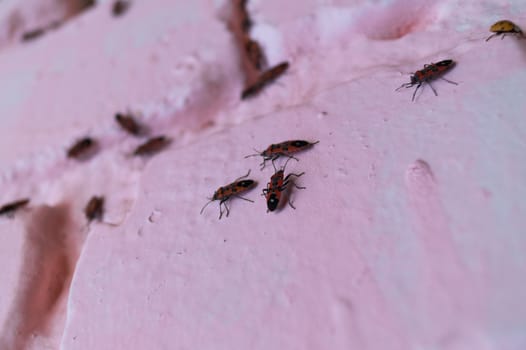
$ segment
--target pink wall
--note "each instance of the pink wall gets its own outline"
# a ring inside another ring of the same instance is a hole
[[[240,102],[247,64],[240,59],[238,36],[227,29],[236,23],[225,1],[135,1],[127,14],[114,19],[109,0],[75,16],[60,1],[0,2],[2,22],[17,10],[29,30],[32,18],[60,17],[68,21],[34,41],[20,44],[17,33],[0,24],[0,162],[0,204],[28,196],[32,202],[12,218],[0,217],[0,265],[0,348],[5,349],[433,349],[521,350],[526,348],[525,257],[526,173],[525,65],[526,41],[511,37],[485,42],[490,24],[506,17],[526,28],[526,4],[521,1],[299,1],[249,0],[248,7],[255,23],[250,34],[263,46],[270,67],[286,60],[291,64],[287,73],[257,97]],[[287,206],[275,213],[267,213],[261,191],[274,171],[271,165],[259,171],[260,158],[243,158],[257,149],[288,139],[320,140],[318,144],[288,163],[286,172],[305,173],[296,183],[307,188],[291,192],[296,211]],[[135,113],[152,135],[165,134],[174,139],[168,149],[149,159],[130,156],[135,147],[144,140],[123,133],[112,119],[116,111]],[[412,90],[393,91],[425,64],[453,58],[458,65],[445,76],[459,85],[434,81],[437,97],[427,85],[411,103]],[[215,190],[247,172],[260,185],[245,196],[256,203],[233,199],[230,216],[219,221],[217,202],[198,212]],[[87,161],[67,160],[65,151],[76,139],[88,135],[99,140],[99,152]],[[92,195],[106,196],[104,221],[87,224],[82,210]],[[44,6],[50,6],[46,16],[35,15]]]

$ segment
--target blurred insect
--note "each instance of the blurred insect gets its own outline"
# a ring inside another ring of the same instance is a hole
[[[18,209],[23,207],[27,205],[28,204],[30,200],[28,198],[24,198],[4,205],[0,207],[0,215],[5,215],[9,217],[13,216],[13,215]]]
[[[257,95],[263,88],[277,79],[287,70],[289,66],[289,62],[283,62],[269,69],[262,73],[256,82],[244,89],[241,95],[241,99],[245,99]]]
[[[82,8],[83,10],[91,7],[95,5],[97,1],[95,0],[83,0],[78,2],[82,3],[79,5],[83,7]]]
[[[267,212],[276,210],[278,207],[282,196],[287,187],[290,183],[298,189],[304,189],[307,187],[302,187],[297,185],[289,179],[292,176],[299,177],[305,174],[305,172],[298,174],[291,173],[284,177],[284,171],[286,166],[291,157],[285,163],[285,165],[278,170],[276,170],[273,160],[272,162],[275,172],[271,177],[270,181],[267,185],[267,189],[263,189],[262,195],[264,195],[266,199],[267,205]],[[297,209],[293,205],[289,198],[288,203],[293,209]]]
[[[415,99],[416,93],[421,86],[426,83],[430,86],[436,96],[438,96],[436,91],[430,82],[433,80],[440,79],[444,80],[454,85],[458,85],[458,83],[449,80],[442,77],[443,73],[444,74],[455,66],[455,61],[449,59],[434,63],[426,64],[422,70],[416,71],[412,76],[411,74],[410,82],[403,84],[398,88],[394,91],[397,91],[403,87],[408,88],[412,87],[415,85],[417,86],[414,92],[412,98],[412,102]]]
[[[486,42],[490,40],[493,37],[497,36],[502,35],[501,40],[507,35],[515,35],[524,39],[524,35],[522,31],[519,26],[508,20],[502,20],[495,23],[491,26],[489,30],[494,33],[487,38]]]
[[[171,140],[165,136],[160,136],[151,138],[147,141],[136,148],[133,155],[150,155],[159,152],[170,144]]]
[[[239,3],[239,9],[241,21],[241,29],[244,33],[248,33],[253,23],[248,12],[247,6],[248,0],[240,0]]]
[[[70,158],[75,158],[79,159],[83,157],[88,155],[89,153],[93,151],[96,144],[95,140],[89,137],[86,137],[79,140],[72,146],[68,149],[67,153],[67,157]]]
[[[141,132],[141,127],[131,115],[126,115],[118,113],[114,116],[116,121],[121,127],[121,128],[132,134],[138,136]]]
[[[86,206],[84,210],[85,215],[89,222],[95,219],[102,220],[103,212],[104,214],[104,197],[100,196],[93,196],[89,201]]]
[[[262,170],[265,166],[267,161],[273,161],[277,159],[281,156],[297,159],[291,155],[293,154],[310,148],[316,144],[320,141],[310,142],[302,140],[291,140],[276,144],[272,144],[263,151],[254,150],[258,153],[245,156],[245,158],[256,156],[263,156],[263,161],[260,165]]]
[[[28,42],[26,41],[31,41],[45,34],[46,30],[45,28],[38,28],[24,33],[22,36],[22,41]]]
[[[238,178],[231,183],[222,187],[218,188],[214,193],[212,198],[209,198],[209,202],[206,203],[201,210],[200,214],[202,214],[207,205],[214,201],[218,200],[220,201],[219,205],[220,211],[219,219],[221,219],[223,215],[222,205],[224,205],[226,212],[226,216],[229,217],[229,209],[226,203],[230,198],[234,197],[242,199],[253,203],[253,201],[249,199],[240,196],[240,194],[249,190],[253,188],[257,185],[256,181],[249,179],[242,180],[250,175],[250,169],[246,175]]]
[[[130,3],[129,1],[123,0],[118,0],[114,2],[112,9],[112,14],[116,17],[123,15],[129,8],[131,4]]]
[[[245,45],[245,49],[247,56],[248,59],[251,63],[257,70],[261,70],[263,67],[265,62],[265,58],[263,52],[263,51],[260,45],[257,41],[250,39],[246,41]]]

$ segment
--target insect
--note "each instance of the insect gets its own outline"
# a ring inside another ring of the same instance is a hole
[[[244,89],[241,95],[241,99],[245,99],[256,95],[266,86],[278,78],[287,70],[289,66],[289,62],[283,62],[267,70],[261,74],[257,81],[248,87]]]
[[[245,45],[245,49],[247,56],[248,59],[257,70],[261,70],[264,65],[265,61],[265,59],[262,48],[261,47],[257,41],[250,39],[246,41]]]
[[[495,23],[491,26],[489,30],[494,33],[485,40],[488,41],[493,37],[497,36],[502,35],[501,39],[503,39],[507,34],[511,35],[515,35],[520,37],[524,37],[523,33],[519,26],[508,20],[502,20]]]
[[[415,99],[416,93],[423,83],[427,83],[431,88],[436,96],[438,96],[436,91],[430,82],[436,79],[441,79],[458,86],[458,83],[448,80],[441,76],[454,67],[456,63],[452,59],[448,59],[436,63],[432,63],[424,65],[424,68],[420,70],[415,72],[411,77],[411,82],[403,84],[394,91],[397,91],[403,87],[408,88],[417,85],[412,97],[412,102]]]
[[[38,28],[24,33],[22,36],[22,41],[30,41],[35,39],[43,35],[46,31],[46,29],[42,28]]]
[[[122,15],[128,10],[130,6],[130,2],[125,0],[119,0],[115,1],[112,8],[112,12],[115,18]]]
[[[103,220],[102,219],[102,218],[104,210],[104,197],[100,196],[93,196],[89,201],[86,206],[84,210],[85,215],[89,222],[95,219]]]
[[[159,152],[170,144],[171,140],[165,136],[159,136],[148,139],[145,143],[138,146],[134,151],[134,155],[150,155]]]
[[[305,172],[298,174],[291,173],[284,177],[284,171],[287,164],[290,159],[290,157],[286,162],[284,166],[279,169],[281,170],[276,170],[274,163],[274,160],[272,163],[274,167],[275,173],[271,177],[270,181],[267,185],[267,189],[263,189],[262,195],[264,195],[266,199],[267,205],[267,212],[276,210],[278,207],[282,196],[287,187],[290,183],[298,189],[303,189],[307,188],[296,185],[293,181],[291,183],[290,176],[299,177],[305,174]],[[293,209],[296,209],[292,204],[289,198],[288,203]]]
[[[292,141],[287,141],[276,144],[272,144],[263,151],[254,150],[258,153],[245,156],[245,158],[256,156],[263,156],[263,161],[260,165],[262,170],[265,166],[267,161],[273,161],[277,159],[281,156],[298,159],[292,156],[292,154],[305,150],[320,142],[318,141],[312,142],[301,140],[290,140]]]
[[[121,128],[134,135],[138,135],[142,132],[141,127],[132,116],[118,113],[115,115],[115,119],[117,122],[121,127]]]
[[[70,158],[82,158],[82,157],[87,155],[89,152],[93,150],[96,144],[95,140],[89,137],[86,137],[79,140],[72,146],[68,149],[67,153],[67,157]]]
[[[3,215],[12,216],[16,210],[27,205],[28,204],[30,200],[28,198],[24,198],[4,205],[0,207],[0,215]]]
[[[220,201],[219,205],[220,211],[219,219],[221,219],[223,215],[222,205],[224,205],[226,212],[226,216],[229,217],[229,209],[226,203],[230,198],[234,197],[242,199],[253,203],[253,201],[249,199],[240,196],[240,194],[249,190],[253,188],[257,185],[256,181],[250,179],[246,179],[250,174],[250,169],[247,174],[243,176],[238,178],[231,183],[227,185],[221,187],[217,189],[214,193],[212,198],[209,198],[209,202],[206,203],[201,210],[200,214],[202,214],[207,205],[214,201],[218,200]]]

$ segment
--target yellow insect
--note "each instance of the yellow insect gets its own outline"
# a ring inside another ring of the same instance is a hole
[[[522,31],[519,26],[508,20],[502,20],[495,23],[490,27],[490,31],[494,33],[486,39],[486,41],[490,40],[492,37],[502,35],[501,39],[503,39],[506,34],[515,35],[520,37],[524,37],[524,35]]]

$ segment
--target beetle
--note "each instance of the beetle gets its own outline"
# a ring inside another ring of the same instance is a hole
[[[120,127],[129,133],[136,136],[140,134],[142,130],[141,131],[141,127],[134,118],[130,115],[125,115],[120,113],[116,113],[115,118],[116,122],[120,125]]]
[[[289,140],[276,144],[272,144],[263,151],[254,150],[258,153],[245,156],[245,158],[256,156],[263,156],[263,161],[260,165],[262,170],[265,166],[267,161],[273,161],[277,159],[281,156],[297,159],[291,155],[293,154],[310,148],[320,141],[311,142],[302,140]]]
[[[79,140],[67,150],[67,157],[70,158],[76,158],[78,159],[83,157],[93,150],[96,145],[96,141],[90,137],[86,137]]]
[[[30,199],[26,198],[18,200],[2,205],[0,208],[0,215],[5,215],[9,217],[13,215],[18,209],[23,207],[27,205],[30,201]]]
[[[494,33],[487,38],[486,42],[490,40],[493,37],[497,36],[502,35],[501,39],[503,39],[507,34],[512,35],[516,35],[516,36],[524,38],[524,35],[522,31],[519,26],[512,22],[508,20],[502,20],[495,23],[491,26],[489,30]]]
[[[394,91],[397,91],[403,87],[410,88],[416,85],[417,86],[414,92],[412,98],[412,102],[415,99],[416,93],[423,83],[427,83],[431,87],[436,97],[438,94],[430,82],[437,79],[441,79],[458,86],[458,83],[449,80],[442,77],[446,72],[453,68],[456,64],[456,62],[450,59],[446,59],[436,63],[432,63],[424,65],[424,68],[416,72],[411,75],[410,82],[403,84]]]
[[[170,144],[171,140],[165,136],[159,136],[148,139],[145,143],[140,145],[135,149],[134,154],[139,156],[146,155],[150,155],[159,152]]]
[[[255,83],[247,87],[243,90],[241,95],[241,99],[245,99],[249,97],[252,97],[256,95],[266,86],[280,77],[289,67],[289,62],[283,62],[271,68],[270,68],[261,74]]]
[[[93,196],[89,201],[85,207],[84,211],[85,215],[89,222],[90,221],[97,219],[102,220],[102,218],[104,211],[104,197],[100,196]]]
[[[250,39],[248,39],[245,44],[245,49],[247,57],[250,62],[257,70],[261,70],[263,67],[265,63],[265,58],[263,52],[263,51],[260,45],[257,41]]]
[[[275,172],[271,177],[270,181],[267,185],[267,188],[263,189],[263,193],[261,194],[265,197],[267,204],[267,212],[276,210],[278,207],[282,196],[287,187],[290,183],[298,189],[305,189],[306,187],[299,186],[290,180],[290,176],[299,177],[305,174],[305,172],[299,173],[301,174],[289,173],[285,178],[284,175],[285,168],[290,158],[285,162],[285,165],[278,170],[276,170],[273,160],[272,162]],[[293,209],[296,209],[292,204],[289,198],[288,203]]]
[[[201,215],[205,208],[212,202],[218,200],[220,201],[219,206],[220,212],[219,219],[221,219],[223,215],[222,205],[224,205],[226,212],[226,217],[230,216],[229,215],[229,209],[226,203],[230,198],[234,197],[242,199],[253,203],[253,201],[247,198],[241,197],[240,194],[249,190],[253,188],[257,185],[257,182],[251,179],[246,179],[250,174],[250,169],[247,174],[238,178],[231,183],[227,185],[218,188],[213,194],[212,198],[208,198],[209,200],[203,207],[200,212]]]

